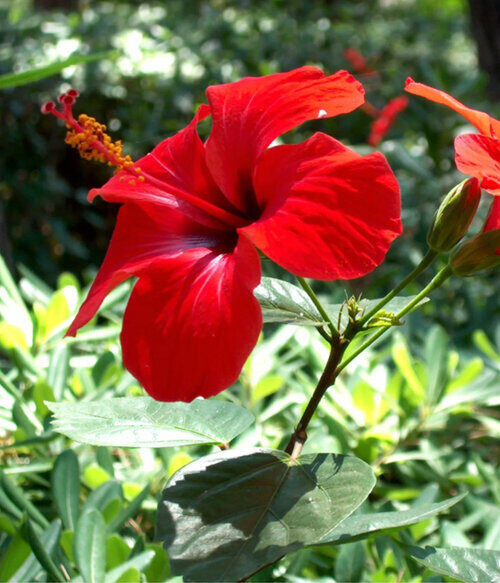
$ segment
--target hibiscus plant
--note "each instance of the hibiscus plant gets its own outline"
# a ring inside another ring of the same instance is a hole
[[[391,244],[402,232],[399,185],[385,157],[377,151],[363,156],[321,131],[299,144],[284,143],[280,136],[305,122],[349,113],[365,103],[363,86],[346,70],[327,76],[309,65],[292,71],[211,87],[190,124],[134,163],[106,133],[106,127],[84,114],[72,115],[77,93],[72,89],[42,109],[62,120],[68,129],[66,141],[87,159],[105,162],[117,169],[111,179],[88,195],[121,205],[107,255],[67,334],[72,337],[93,318],[108,294],[128,277],[137,278],[124,314],[121,335],[123,363],[151,397],[121,398],[72,403],[46,403],[53,413],[53,429],[78,441],[118,447],[204,445],[219,448],[180,468],[166,484],[158,507],[156,535],[166,548],[174,572],[188,581],[243,581],[292,551],[308,545],[344,544],[422,521],[453,505],[459,497],[402,511],[367,513],[357,509],[366,501],[377,481],[373,469],[359,458],[334,452],[302,453],[310,420],[347,365],[390,329],[404,324],[404,317],[427,301],[431,293],[453,275],[463,277],[500,264],[500,122],[481,112],[469,109],[445,93],[408,79],[406,91],[449,106],[470,121],[480,132],[456,137],[456,166],[469,177],[445,197],[428,232],[428,249],[421,263],[382,299],[348,297],[339,305],[318,298],[307,279],[330,281],[354,279],[366,275],[382,263]],[[251,412],[217,395],[235,383],[259,338],[263,322],[287,322],[316,329],[328,351],[323,371],[292,435],[283,435],[283,449],[232,447],[230,442],[253,423]],[[455,555],[445,549],[415,549],[399,537],[400,548],[431,569],[452,577]],[[482,189],[495,198],[482,233],[466,236],[479,204]],[[443,266],[415,296],[399,295],[440,256]],[[271,260],[295,277],[296,283],[261,276],[261,256]],[[377,129],[376,144],[408,101],[399,97]],[[492,558],[469,550],[466,559],[476,581],[482,563]],[[197,127],[208,118],[212,124],[208,138],[202,142]],[[151,440],[150,422],[163,425],[157,440]]]

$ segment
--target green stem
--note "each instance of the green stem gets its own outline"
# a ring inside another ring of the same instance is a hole
[[[401,291],[414,279],[424,271],[434,260],[439,253],[430,249],[423,258],[422,260],[409,275],[405,278],[389,293],[383,298],[368,312],[359,320],[360,327],[365,324],[383,307]]]
[[[327,389],[334,383],[338,373],[338,366],[347,345],[345,341],[338,336],[332,337],[331,348],[328,360],[311,398],[304,412],[295,429],[285,450],[293,459],[297,459],[304,444],[307,438],[306,429],[311,419]]]
[[[299,283],[311,300],[324,320],[328,325],[332,336],[339,336],[338,330],[333,323],[319,300],[310,286],[304,278],[296,276]]]
[[[430,293],[439,287],[453,274],[449,264],[440,271],[418,295],[394,316],[398,320],[408,313]],[[342,370],[362,352],[391,328],[390,326],[388,327],[381,328],[374,334],[347,358],[338,365],[337,369],[337,374]]]

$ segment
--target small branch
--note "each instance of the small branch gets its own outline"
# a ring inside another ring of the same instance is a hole
[[[399,312],[394,316],[398,320],[408,313],[430,293],[442,285],[452,274],[451,268],[448,265],[442,269],[420,293]],[[388,325],[388,327],[381,328],[374,334],[338,366],[338,373],[340,372],[353,360],[362,352],[372,344],[392,327]]]
[[[429,250],[423,258],[422,260],[409,275],[405,278],[388,294],[383,298],[369,311],[360,319],[359,323],[361,326],[365,324],[382,308],[409,284],[413,280],[425,270],[434,260],[438,254],[434,250]]]
[[[285,452],[291,455],[292,459],[297,459],[307,438],[306,429],[320,402],[327,389],[334,383],[339,371],[338,366],[348,342],[343,338],[337,336],[332,339],[331,349],[328,360],[311,398],[302,416],[295,429],[285,450]]]

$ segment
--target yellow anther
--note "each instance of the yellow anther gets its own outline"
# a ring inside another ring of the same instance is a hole
[[[78,130],[70,127],[66,137],[66,143],[77,149],[80,154],[84,159],[102,162],[108,162],[109,165],[116,167],[118,171],[133,166],[133,162],[129,155],[123,155],[122,145],[121,141],[113,142],[108,134],[105,133],[107,129],[105,125],[98,122],[93,118],[85,114],[81,114],[78,118]]]

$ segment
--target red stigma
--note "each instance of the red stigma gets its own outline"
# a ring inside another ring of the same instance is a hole
[[[53,101],[49,101],[42,105],[41,110],[42,113],[45,114],[51,113],[54,109],[55,108],[55,104]]]

